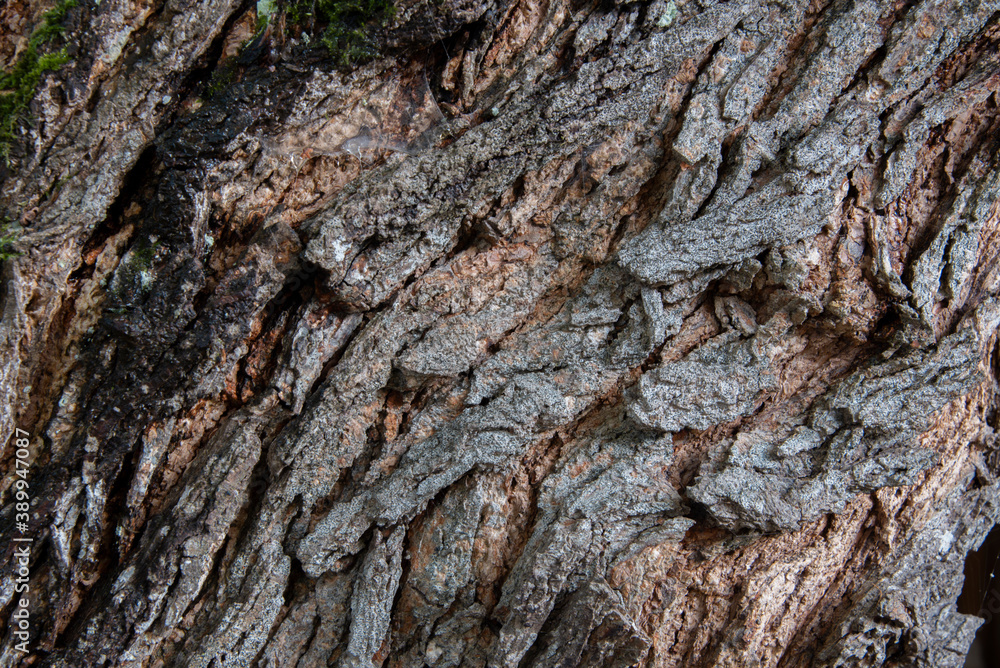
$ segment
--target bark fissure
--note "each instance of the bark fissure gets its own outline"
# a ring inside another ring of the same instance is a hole
[[[964,559],[1000,517],[995,450],[1000,164],[997,160],[1000,15],[994,3],[957,0],[601,3],[560,0],[401,0],[381,34],[383,56],[336,70],[281,10],[262,34],[248,3],[170,1],[154,6],[107,0],[80,5],[77,60],[39,90],[0,205],[23,226],[23,256],[4,262],[0,376],[9,382],[0,424],[31,429],[32,577],[39,587],[31,658],[0,649],[4,665],[773,666],[961,665],[978,621],[956,610]],[[5,573],[4,613],[17,605]],[[9,501],[14,477],[4,476],[0,492]]]

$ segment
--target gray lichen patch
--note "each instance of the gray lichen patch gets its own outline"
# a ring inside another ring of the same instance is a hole
[[[665,208],[659,220],[625,245],[619,253],[619,262],[640,280],[651,285],[670,284],[689,277],[699,271],[748,259],[769,247],[785,245],[816,234],[826,223],[827,216],[836,205],[828,195],[837,191],[848,172],[862,155],[862,150],[835,150],[847,139],[868,134],[875,121],[870,106],[848,103],[833,113],[795,145],[789,157],[795,169],[763,184],[754,191],[748,191],[749,182],[744,182],[734,202],[715,207],[714,211],[690,220],[674,218],[677,214],[671,207]]]
[[[928,428],[932,415],[950,400],[970,391],[983,377],[978,364],[982,343],[990,339],[997,325],[994,305],[986,304],[960,330],[929,349],[898,354],[895,358],[859,371],[837,383],[815,403],[805,423],[783,437],[765,432],[739,434],[719,461],[703,468],[696,483],[686,490],[689,498],[703,504],[717,521],[728,528],[767,531],[794,529],[824,513],[841,511],[845,503],[856,494],[886,487],[912,484],[918,475],[936,462],[935,453],[920,446],[917,438]]]
[[[321,373],[324,365],[342,348],[361,322],[362,316],[358,314],[339,315],[325,312],[322,308],[314,306],[305,317],[291,338],[282,369],[273,381],[282,399],[291,405],[293,413],[300,413],[311,389]]]
[[[702,349],[681,361],[669,364],[643,376],[639,383],[635,399],[630,405],[631,413],[640,424],[666,431],[677,431],[684,428],[704,429],[752,411],[760,392],[774,386],[774,381],[766,375],[767,362],[756,359],[745,344],[730,344],[706,349]]]

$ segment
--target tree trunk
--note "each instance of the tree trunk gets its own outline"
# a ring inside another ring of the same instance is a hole
[[[580,0],[401,0],[391,17],[322,15],[323,2],[272,8],[230,0],[82,0],[59,17],[65,32],[38,48],[70,61],[46,70],[8,145],[2,204],[21,255],[5,260],[2,311],[2,543],[3,666],[862,666],[961,666],[981,620],[957,610],[966,553],[977,548],[1000,517],[997,446],[1000,216],[1000,4],[995,0],[654,1],[626,4]],[[27,57],[29,34],[50,4],[21,0],[0,8],[0,54],[8,70]]]

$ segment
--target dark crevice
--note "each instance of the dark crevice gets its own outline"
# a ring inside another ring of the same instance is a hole
[[[970,652],[970,657],[976,657],[981,663],[988,657],[1000,657],[1000,525],[995,525],[985,538],[978,550],[970,551],[965,558],[963,589],[957,603],[959,613],[979,616],[987,621],[979,628]],[[972,665],[986,666],[987,662]]]
[[[104,246],[109,238],[119,233],[127,225],[126,209],[139,198],[142,190],[149,187],[156,162],[156,151],[154,145],[149,145],[140,154],[132,168],[126,173],[117,196],[109,207],[104,220],[95,227],[81,249],[81,256],[86,258]],[[85,263],[80,265],[70,276],[71,281],[88,280],[93,274],[94,265]]]

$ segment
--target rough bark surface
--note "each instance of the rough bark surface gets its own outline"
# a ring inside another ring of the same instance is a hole
[[[15,571],[0,572],[4,666],[921,666],[961,666],[980,620],[957,612],[964,558],[1000,518],[997,446],[1000,213],[1000,3],[972,0],[752,0],[613,3],[582,0],[404,0],[379,36],[382,57],[346,70],[318,54],[283,20],[255,38],[253,5],[232,0],[105,0],[81,3],[67,15],[68,65],[46,75],[4,172],[3,213],[23,227],[18,256],[3,263],[0,428],[30,432],[32,635],[29,655],[14,649]],[[46,5],[24,0],[0,7],[0,54],[9,68]],[[11,563],[15,456],[10,443],[2,453],[0,532]]]

